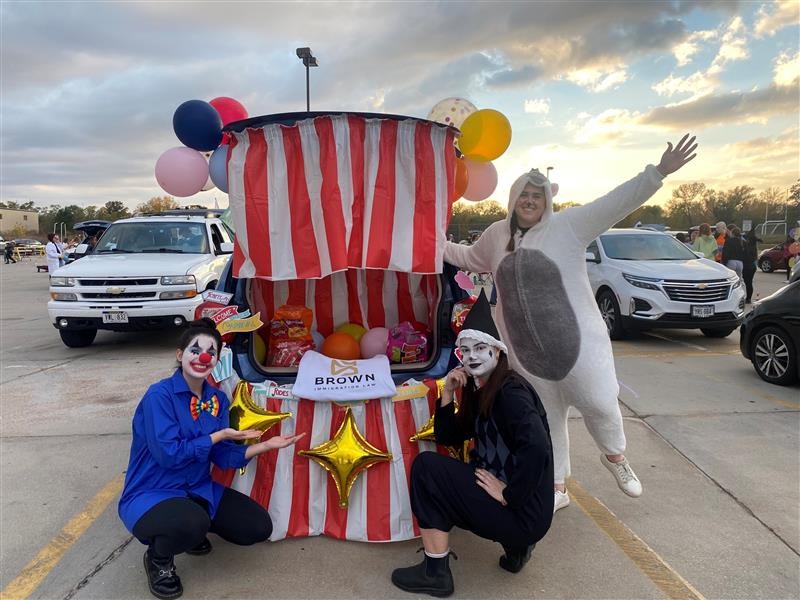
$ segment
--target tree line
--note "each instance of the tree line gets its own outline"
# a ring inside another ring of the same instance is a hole
[[[719,221],[741,226],[744,220],[750,220],[754,226],[767,220],[786,221],[790,230],[800,218],[800,178],[787,191],[777,187],[772,187],[757,193],[753,187],[746,185],[737,186],[726,190],[715,190],[700,182],[682,184],[673,190],[671,198],[663,205],[646,205],[642,206],[618,223],[616,227],[631,227],[638,222],[645,224],[666,224],[674,231],[685,231],[704,222],[713,225]],[[454,203],[448,233],[454,233],[456,241],[468,239],[470,231],[485,229],[491,223],[506,217],[508,211],[496,201],[478,203],[460,202]],[[554,204],[554,211],[564,210],[580,204],[568,201]]]

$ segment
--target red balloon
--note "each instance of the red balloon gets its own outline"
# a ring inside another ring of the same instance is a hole
[[[248,118],[248,112],[242,104],[233,98],[227,97],[218,97],[209,102],[217,111],[221,118],[223,127],[231,122]]]

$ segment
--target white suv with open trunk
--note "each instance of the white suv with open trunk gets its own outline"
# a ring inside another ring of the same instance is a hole
[[[735,272],[716,262],[700,257],[684,244],[666,233],[637,229],[611,229],[600,236],[586,248],[586,260],[589,279],[599,307],[612,339],[622,339],[628,331],[661,328],[699,328],[708,337],[725,337],[734,331],[742,321],[745,305],[745,289]]]
[[[202,301],[202,292],[215,287],[233,249],[232,235],[219,218],[220,211],[183,210],[119,220],[110,225],[89,255],[55,271],[50,278],[49,316],[66,346],[75,347],[91,345],[99,329],[124,331],[178,327],[194,319],[195,309]]]

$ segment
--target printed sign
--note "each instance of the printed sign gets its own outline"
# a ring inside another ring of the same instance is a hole
[[[218,329],[220,329],[219,325],[224,321],[229,318],[233,317],[237,314],[238,306],[232,305],[218,310],[209,317],[218,325]]]
[[[203,292],[202,296],[204,300],[220,304],[224,306],[228,305],[234,294],[215,290],[207,290]]]
[[[346,360],[332,359],[314,351],[306,351],[300,362],[296,382],[293,388],[294,396],[320,401],[345,401],[375,399],[395,396],[397,389],[392,379],[389,361],[385,355],[365,360]]]
[[[230,317],[223,321],[217,324],[217,328],[221,334],[249,332],[257,330],[264,325],[260,318],[260,312],[248,318],[240,318]]]

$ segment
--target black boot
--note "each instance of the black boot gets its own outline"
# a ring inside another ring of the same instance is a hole
[[[145,571],[148,577],[148,583],[150,591],[154,596],[163,600],[168,600],[180,597],[183,592],[182,584],[176,572],[173,557],[167,557],[165,558],[153,556],[149,548],[144,555],[144,565]]]
[[[499,558],[499,566],[504,569],[512,573],[518,573],[530,559],[535,543],[525,548],[511,548],[504,546],[505,554]]]
[[[414,593],[422,593],[438,597],[444,597],[452,595],[454,591],[453,577],[449,567],[449,558],[451,554],[457,559],[455,553],[449,552],[447,556],[440,558],[432,558],[426,555],[421,563],[411,567],[395,569],[392,573],[391,579],[393,584],[402,590]]]
[[[200,544],[191,549],[186,550],[186,554],[197,556],[206,555],[210,553],[212,549],[212,545],[209,539],[206,537]]]

